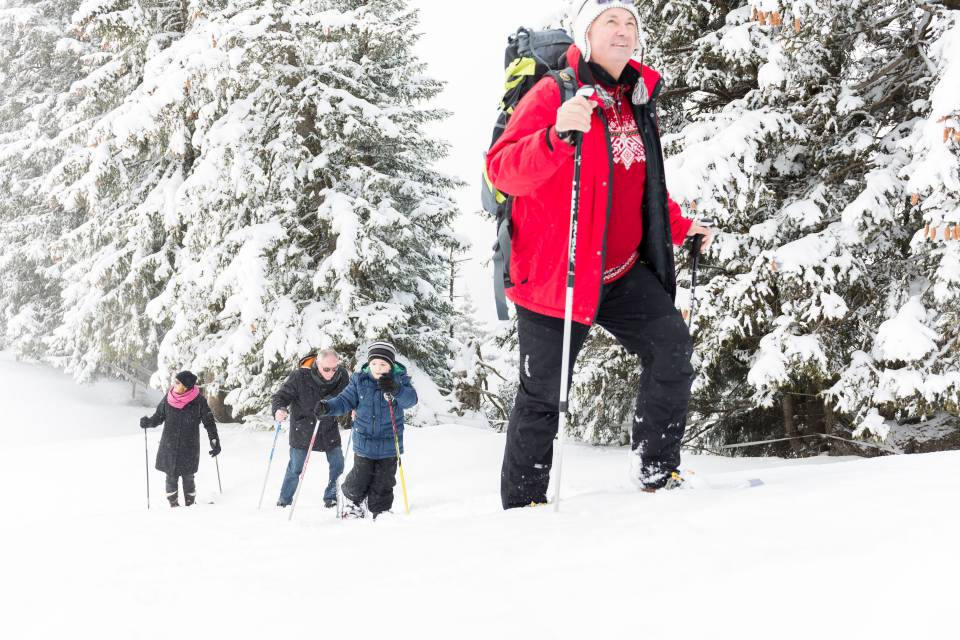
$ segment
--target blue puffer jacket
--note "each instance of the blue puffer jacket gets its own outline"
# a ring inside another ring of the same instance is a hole
[[[346,388],[338,395],[327,402],[328,415],[343,415],[353,410],[357,410],[353,425],[353,446],[358,455],[371,459],[383,459],[396,457],[396,451],[389,407],[375,380],[369,370],[369,365],[365,364],[360,371],[352,375]],[[394,415],[401,454],[403,452],[403,410],[415,406],[418,400],[417,394],[411,383],[404,366],[397,363],[390,374],[401,385],[394,397]]]

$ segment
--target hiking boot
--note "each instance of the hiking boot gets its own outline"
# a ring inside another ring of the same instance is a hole
[[[342,518],[347,519],[361,519],[365,517],[366,513],[364,507],[361,505],[348,500],[343,507]]]
[[[190,506],[194,504],[196,498],[196,494],[194,494],[186,493],[184,502],[185,506]]]
[[[327,508],[333,508],[337,506],[337,502],[336,499],[324,499],[324,507]]]
[[[171,507],[179,507],[178,492],[174,492],[172,493],[168,493],[166,496]]]
[[[392,514],[392,511],[388,510],[384,510],[386,511],[376,512],[372,513],[372,518],[375,522],[377,518],[383,514]]]
[[[277,507],[283,508],[289,506],[290,503],[288,503],[281,501],[278,500],[278,502],[276,504]]]

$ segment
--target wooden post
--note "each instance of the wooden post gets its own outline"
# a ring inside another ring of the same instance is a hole
[[[826,399],[824,401],[824,432],[826,435],[830,435],[834,434],[836,422],[836,418],[832,404],[830,400]]]
[[[233,422],[234,418],[230,409],[223,401],[226,394],[222,392],[214,394],[206,394],[208,404],[214,417],[217,422]]]
[[[786,437],[794,438],[799,435],[796,426],[794,419],[794,399],[792,393],[788,392],[783,392],[782,406],[785,431]],[[799,454],[800,450],[800,444],[799,440],[795,439],[790,441],[793,452]]]

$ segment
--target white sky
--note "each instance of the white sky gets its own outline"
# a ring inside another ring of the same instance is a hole
[[[479,183],[482,167],[482,153],[488,146],[503,85],[503,52],[508,35],[521,26],[540,28],[565,7],[565,0],[487,0],[483,2],[454,2],[439,0],[412,0],[412,5],[420,9],[420,31],[424,34],[417,48],[418,56],[425,62],[432,77],[447,82],[447,88],[437,101],[437,105],[454,112],[452,117],[433,130],[435,135],[452,144],[451,155],[439,168],[468,182],[467,186],[456,193],[457,200],[465,214],[456,226],[456,231],[473,242],[470,261],[463,265],[463,284],[470,293],[480,321],[495,321],[491,266],[483,263],[489,259],[494,237],[493,223],[489,217],[480,215]]]

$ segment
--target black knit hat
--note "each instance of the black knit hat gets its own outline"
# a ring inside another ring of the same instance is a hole
[[[193,388],[197,381],[197,376],[188,370],[184,370],[176,374],[175,379],[185,386],[188,390]]]
[[[367,361],[377,358],[387,361],[392,367],[395,363],[396,355],[396,348],[390,343],[381,341],[371,344],[368,349]]]

